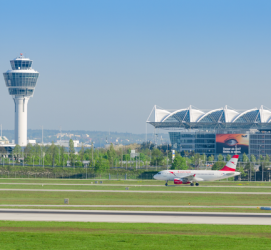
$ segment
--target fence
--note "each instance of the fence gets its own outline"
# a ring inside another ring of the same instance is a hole
[[[55,179],[100,179],[115,180],[124,179],[122,180],[137,179],[148,180],[153,179],[153,177],[154,173],[147,173],[135,174],[137,173],[131,174],[116,174],[104,173],[100,174],[86,173],[77,173],[73,174],[69,173],[62,172],[64,173],[52,173],[48,172],[40,173],[35,173],[27,172],[29,173],[17,172],[10,172],[6,171],[5,173],[1,172],[0,174],[0,178],[32,178]]]
[[[122,179],[126,180],[133,179],[138,179],[147,180],[153,179],[153,175],[159,171],[167,169],[167,166],[147,166],[147,168],[143,167],[137,169],[128,167],[126,170],[126,167],[111,168],[110,171],[103,173],[95,173],[93,168],[75,167],[47,166],[44,168],[40,168],[43,166],[34,166],[40,169],[32,169],[33,166],[27,166],[8,164],[2,165],[1,163],[0,168],[0,178],[35,178],[58,179]],[[268,164],[264,163],[264,171],[259,171],[260,163],[247,163],[239,162],[237,172],[240,168],[245,169],[240,176],[234,177],[235,181],[239,180],[244,181],[271,181],[271,166],[265,166]],[[210,165],[200,166],[192,169],[210,169]],[[17,169],[12,169],[14,165]],[[118,171],[123,173],[113,173]],[[17,170],[19,166],[20,170]]]

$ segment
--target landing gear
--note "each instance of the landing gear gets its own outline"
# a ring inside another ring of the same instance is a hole
[[[166,181],[165,186],[168,186],[168,181]]]
[[[190,183],[190,186],[194,186],[194,183]]]
[[[199,183],[196,183],[196,186],[199,186]]]

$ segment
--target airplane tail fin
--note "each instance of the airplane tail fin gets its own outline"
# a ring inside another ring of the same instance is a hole
[[[236,169],[237,164],[239,156],[240,155],[234,155],[227,163],[220,171],[235,171]]]

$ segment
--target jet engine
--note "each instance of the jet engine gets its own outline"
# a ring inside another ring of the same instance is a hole
[[[174,179],[174,184],[183,184],[182,180],[180,179]]]
[[[175,178],[174,180],[174,184],[188,184],[191,182],[183,182],[183,180],[179,178]]]

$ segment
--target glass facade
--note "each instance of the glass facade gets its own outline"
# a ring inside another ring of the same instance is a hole
[[[20,88],[9,88],[9,94],[12,95],[19,95],[28,96],[32,96],[34,92],[34,89]]]
[[[205,116],[201,119],[200,118],[199,122],[214,123],[221,122],[221,123],[225,123],[225,119],[224,110],[220,110],[212,112]]]
[[[10,61],[12,69],[12,70],[8,71],[5,73],[3,73],[5,82],[8,89],[10,95],[18,96],[32,96],[34,92],[39,75],[40,74],[31,68],[32,64],[32,61],[21,56],[17,59],[13,60]]]
[[[9,73],[4,73],[4,77],[6,84],[7,87],[12,87],[21,86],[28,87],[32,87],[34,88],[36,86],[37,80],[39,76],[39,73],[15,73],[11,72]]]
[[[190,120],[189,110],[182,110],[184,111],[177,112],[174,114],[165,119],[164,122],[188,122],[189,124]]]
[[[252,110],[254,111],[250,111],[239,116],[234,122],[237,123],[256,123],[261,122],[260,118],[260,114],[259,110]]]
[[[173,132],[169,132],[170,139],[172,146],[172,148],[182,153],[185,151],[192,152],[209,155],[213,155],[216,153],[215,150],[216,149],[215,134],[211,133],[189,133]]]
[[[265,133],[267,134],[260,133],[262,134],[251,134],[250,137],[250,154],[257,155],[271,155],[271,134]]]
[[[12,69],[14,70],[27,69],[31,68],[32,64],[32,61],[28,60],[12,60],[10,61]]]
[[[170,140],[172,145],[172,149],[173,149],[182,154],[184,154],[184,151],[198,153],[208,155],[206,156],[213,155],[215,156],[219,154],[216,152],[216,133],[200,132],[169,132]],[[271,156],[271,132],[263,133],[258,132],[258,133],[249,134],[249,155],[253,154],[257,157],[260,155],[267,155]]]

